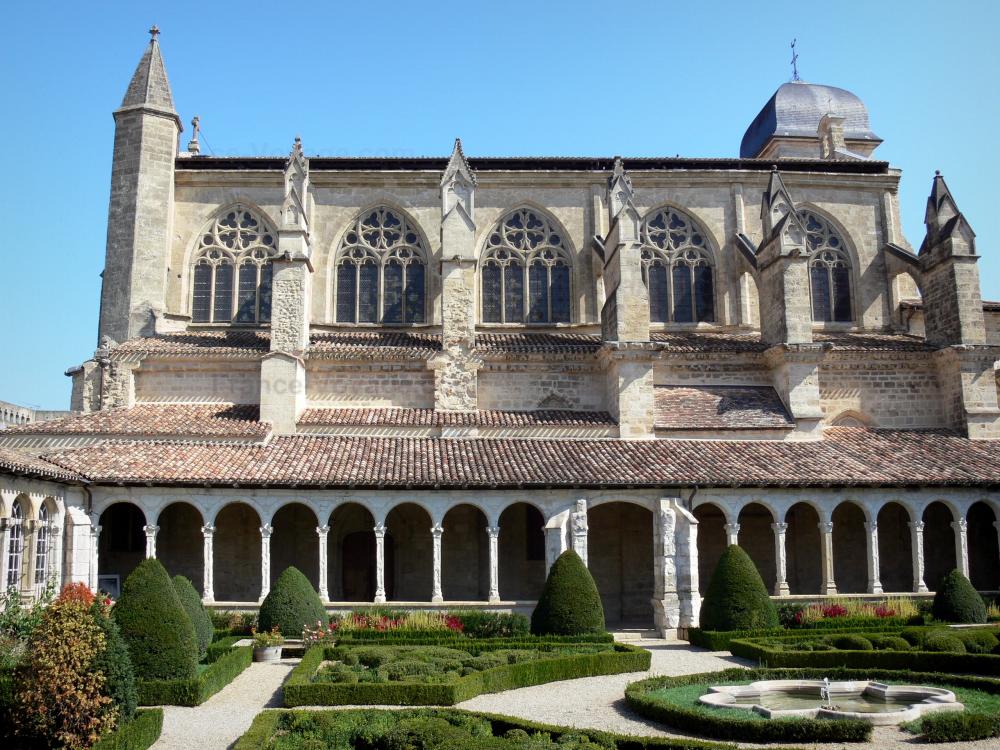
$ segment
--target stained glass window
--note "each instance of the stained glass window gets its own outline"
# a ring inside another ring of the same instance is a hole
[[[650,321],[656,323],[690,323],[713,322],[715,318],[714,283],[710,249],[705,232],[693,218],[674,208],[661,208],[650,213],[643,222],[642,231],[643,246],[641,258],[649,296]]]
[[[807,245],[811,253],[809,262],[813,320],[817,322],[852,322],[853,310],[851,288],[851,265],[842,239],[830,223],[818,215],[809,211],[800,211],[807,229]]]

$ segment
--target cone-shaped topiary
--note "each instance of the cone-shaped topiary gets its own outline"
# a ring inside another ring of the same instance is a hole
[[[94,620],[105,636],[105,646],[96,656],[93,668],[105,675],[104,694],[108,695],[119,710],[121,720],[130,720],[136,709],[138,698],[133,667],[127,646],[121,635],[117,623],[109,616],[107,608],[101,601],[96,601],[89,607]]]
[[[700,629],[714,631],[728,631],[778,627],[778,618],[776,608],[769,595],[761,577],[750,557],[738,545],[731,545],[723,552],[711,578],[701,608]]]
[[[985,603],[968,579],[959,570],[955,569],[945,575],[937,589],[933,602],[932,613],[935,619],[946,622],[963,623],[985,623],[987,619],[987,613]]]
[[[129,651],[136,677],[141,680],[169,680],[190,678],[196,676],[198,659],[198,645],[193,625],[183,607],[167,572],[158,560],[150,558],[140,563],[124,582],[120,598],[113,610],[112,615],[118,624]]]
[[[538,635],[552,634],[563,635],[575,635],[605,631],[603,606],[594,579],[580,557],[571,549],[561,554],[553,564],[531,619],[531,633]]]
[[[207,649],[212,640],[214,629],[208,613],[202,603],[201,598],[195,589],[190,580],[183,576],[177,575],[172,579],[172,583],[184,608],[194,626],[196,637],[198,642],[199,660],[203,659],[207,653]]]
[[[257,627],[259,631],[270,631],[276,626],[284,636],[298,638],[302,636],[303,628],[307,625],[314,626],[318,622],[326,623],[328,618],[324,607],[318,595],[306,577],[296,567],[288,567],[281,574],[262,603],[259,611]]]

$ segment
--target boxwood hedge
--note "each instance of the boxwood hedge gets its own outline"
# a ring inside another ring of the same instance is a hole
[[[137,684],[139,693],[139,703],[144,706],[163,705],[197,706],[231,682],[252,663],[253,653],[252,647],[246,646],[231,649],[219,657],[195,677],[188,679],[153,681],[139,680]]]
[[[923,717],[920,724],[921,735],[927,742],[968,742],[996,737],[1000,737],[1000,715],[966,712],[950,712],[933,714]]]
[[[452,683],[437,684],[397,682],[377,683],[314,683],[311,679],[323,661],[329,659],[333,648],[318,646],[309,649],[287,679],[284,688],[284,704],[289,707],[308,705],[452,705],[479,695],[561,680],[649,670],[651,658],[650,651],[626,644],[615,644],[613,651],[593,654],[572,654],[557,658],[499,666],[462,677]],[[476,644],[479,651],[518,647],[509,641],[493,644]]]
[[[163,715],[162,708],[139,709],[132,719],[98,741],[90,750],[145,750],[153,745],[159,737],[162,731]]]
[[[861,627],[847,623],[836,623],[832,619],[824,622],[830,623],[821,627],[793,629],[777,628],[765,628],[748,630],[714,631],[695,628],[688,628],[688,640],[693,645],[716,651],[729,650],[730,640],[763,637],[814,638],[828,634],[845,633],[898,633],[906,623],[902,618],[887,618],[877,624],[871,624]]]

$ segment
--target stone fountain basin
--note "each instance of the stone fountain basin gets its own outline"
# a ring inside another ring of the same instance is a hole
[[[829,683],[830,701],[836,709],[822,708],[821,691],[825,684],[822,680],[766,680],[743,686],[715,686],[709,688],[710,692],[700,697],[700,702],[712,707],[742,709],[755,712],[767,718],[818,718],[863,720],[877,726],[898,724],[914,720],[929,712],[964,710],[963,706],[951,691],[940,688],[911,685],[888,685],[873,681],[842,681]],[[813,699],[816,705],[809,706]]]

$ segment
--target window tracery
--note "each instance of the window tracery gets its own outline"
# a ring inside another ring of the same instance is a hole
[[[233,323],[251,325],[269,322],[271,313],[272,261],[277,249],[277,235],[260,216],[248,208],[237,206],[217,216],[201,235],[195,254],[192,288],[192,321],[196,323]]]
[[[20,582],[21,564],[23,548],[23,509],[19,499],[15,499],[12,505],[11,516],[8,520],[10,527],[8,533],[7,566],[7,579],[5,583],[5,588],[16,587]]]
[[[801,214],[807,231],[807,245],[811,253],[809,261],[810,277],[810,286],[813,320],[817,322],[851,322],[853,318],[851,295],[851,264],[842,239],[829,222],[812,212],[803,210]]]
[[[36,528],[34,584],[42,584],[46,583],[49,552],[48,538],[49,526],[49,510],[44,503],[39,510],[38,522]]]
[[[361,215],[344,235],[337,255],[336,272],[336,319],[338,323],[379,323],[391,325],[406,325],[426,322],[426,253],[420,235],[401,213],[392,208],[381,206]]]
[[[497,224],[488,237],[481,268],[481,297],[482,319],[484,323],[523,323],[540,324],[569,323],[571,318],[570,303],[570,256],[560,233],[546,217],[531,209],[517,209],[507,215]]]
[[[651,323],[688,323],[711,322],[715,321],[714,284],[714,272],[705,232],[693,219],[682,212],[669,207],[656,210],[648,215],[642,225],[643,247],[641,253],[643,272],[648,288]]]

